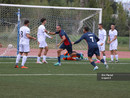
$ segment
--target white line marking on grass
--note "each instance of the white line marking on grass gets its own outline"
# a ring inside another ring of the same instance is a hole
[[[0,74],[0,76],[97,76],[97,74]]]
[[[60,62],[63,64],[91,64],[88,62]],[[130,63],[108,63],[108,65],[115,65],[113,64],[117,65],[120,64],[128,65],[129,64],[130,66]],[[10,63],[15,64],[15,62],[14,62],[0,62],[0,64],[12,64]],[[28,63],[33,63],[33,64],[37,62],[25,62]],[[55,64],[51,62],[51,63],[48,64]],[[19,63],[21,63],[20,61]],[[100,64],[102,64],[101,62]]]

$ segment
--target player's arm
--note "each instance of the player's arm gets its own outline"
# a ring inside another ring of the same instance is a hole
[[[29,39],[33,39],[36,40],[36,38],[31,36],[29,36],[31,35],[27,33],[26,35]]]
[[[106,32],[105,30],[104,36],[103,43],[99,44],[102,46],[104,43],[105,45],[106,37]]]
[[[98,42],[100,39],[95,35],[96,42]]]
[[[80,39],[74,42],[72,42],[72,44],[76,44],[83,40],[84,38],[84,37],[83,35]]]
[[[55,35],[57,33],[53,32],[47,32],[51,35]]]
[[[109,42],[111,43],[115,40],[117,39],[117,35],[115,35],[114,39],[111,41]]]
[[[62,43],[64,42],[66,38],[64,34],[62,37],[62,40],[61,41],[58,45],[57,43],[57,47]]]
[[[44,33],[45,36],[52,39],[54,37],[49,36],[48,34]]]
[[[106,35],[104,35],[103,43],[104,42],[105,44],[106,39]]]
[[[109,45],[110,41],[110,36],[108,36],[107,44],[108,43]]]
[[[107,43],[110,44],[110,30],[109,33]]]

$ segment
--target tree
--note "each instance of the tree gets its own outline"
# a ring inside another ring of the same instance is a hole
[[[0,0],[0,3],[4,3],[11,4],[19,4],[24,1],[22,0]]]
[[[118,6],[117,10],[118,8],[118,17],[116,21],[117,28],[119,32],[119,35],[123,36],[121,35],[127,35],[125,34],[126,30],[126,20],[127,22],[126,17],[127,17],[126,12],[125,12],[121,3],[119,3]]]

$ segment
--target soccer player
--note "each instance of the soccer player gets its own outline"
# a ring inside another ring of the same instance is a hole
[[[38,39],[39,47],[39,51],[37,59],[37,63],[42,64],[43,61],[43,63],[49,63],[46,61],[46,57],[48,50],[48,46],[46,42],[46,37],[51,38],[52,38],[52,37],[45,33],[48,32],[45,27],[46,21],[47,23],[46,18],[42,18],[41,21],[42,24],[38,27],[37,37]],[[45,49],[44,53],[42,62],[41,61],[40,60],[41,54],[43,50],[44,47]]]
[[[99,24],[98,26],[99,30],[98,34],[99,38],[99,41],[97,42],[99,47],[99,51],[102,53],[104,61],[106,62],[105,48],[106,36],[106,30],[104,29],[102,24]],[[94,63],[100,63],[100,61],[98,60]]]
[[[18,64],[22,55],[23,54],[24,54],[22,59],[21,68],[29,68],[24,66],[26,62],[28,54],[30,50],[30,46],[29,43],[30,39],[32,39],[36,40],[36,38],[31,36],[30,35],[30,29],[28,28],[29,24],[29,20],[25,20],[24,23],[24,27],[23,25],[20,29],[20,36],[19,49],[19,54],[17,55],[15,68],[19,68]]]
[[[72,50],[73,52],[72,47],[72,46],[71,42],[69,38],[65,32],[66,31],[62,30],[60,25],[57,25],[56,27],[56,31],[58,32],[49,32],[49,34],[53,35],[58,34],[59,34],[59,35],[61,38],[62,39],[60,43],[56,45],[58,46],[56,47],[60,46],[58,50],[57,51],[58,61],[55,65],[54,63],[55,66],[60,66],[61,64],[60,57],[61,59],[60,55],[61,57],[61,53],[65,48],[67,50],[70,55],[70,56],[74,56],[75,55],[80,57],[83,58],[83,55],[78,53],[73,53]]]
[[[114,55],[115,55],[116,61],[115,62],[118,62],[118,57],[117,50],[118,42],[117,37],[118,33],[116,29],[115,28],[115,24],[112,24],[111,27],[110,31],[109,29],[109,34],[107,43],[109,44],[109,48],[111,55],[111,61],[108,62],[114,62]]]
[[[90,62],[94,67],[93,71],[94,70],[97,70],[98,68],[98,67],[92,59],[92,57],[95,53],[97,59],[100,60],[105,66],[107,70],[108,68],[108,66],[104,60],[105,59],[101,59],[99,49],[97,43],[98,40],[99,42],[99,38],[93,33],[89,32],[89,28],[88,27],[84,27],[83,31],[84,33],[81,37],[80,39],[75,42],[72,42],[72,44],[76,44],[80,42],[81,40],[85,39],[88,44],[88,58]]]
[[[80,60],[82,58],[79,56],[70,56],[70,55],[67,50],[64,54],[63,60],[72,60],[76,61],[76,60]],[[78,53],[76,51],[72,51],[74,53]],[[79,54],[81,54],[80,52]],[[82,55],[83,55],[83,54],[82,53]],[[77,58],[78,58],[79,59],[77,59]]]

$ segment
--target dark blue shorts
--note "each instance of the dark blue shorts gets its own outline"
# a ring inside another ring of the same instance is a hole
[[[59,48],[64,50],[65,48],[67,50],[69,54],[72,54],[72,45],[64,45],[64,42]]]
[[[96,56],[100,56],[99,48],[97,47],[93,48],[89,48],[88,51],[88,57],[92,57],[95,53]]]

